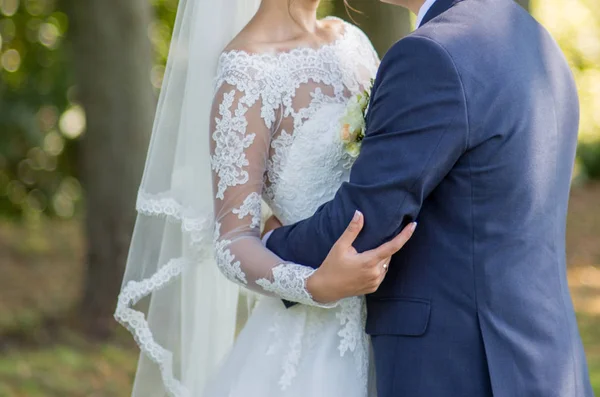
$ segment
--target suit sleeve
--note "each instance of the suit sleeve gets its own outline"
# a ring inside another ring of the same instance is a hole
[[[322,263],[332,246],[342,234],[357,209],[365,215],[365,227],[355,243],[355,248],[360,252],[374,248],[396,236],[403,227],[417,218],[423,202],[449,172],[467,148],[469,131],[466,99],[460,75],[450,55],[440,44],[427,38],[412,35],[396,43],[382,61],[374,87],[367,119],[367,131],[360,154],[352,169],[350,181],[342,185],[334,199],[321,207],[312,217],[298,223],[275,230],[267,242],[267,247],[281,258],[315,268]]]

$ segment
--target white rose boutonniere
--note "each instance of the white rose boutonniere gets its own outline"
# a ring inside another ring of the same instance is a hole
[[[351,98],[348,102],[345,113],[340,119],[341,129],[341,139],[344,144],[346,153],[353,158],[358,157],[363,139],[365,135],[366,121],[366,116],[373,84],[373,79],[367,89],[361,93]]]

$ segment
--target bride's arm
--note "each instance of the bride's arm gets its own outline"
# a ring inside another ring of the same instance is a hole
[[[323,305],[315,302],[305,288],[305,281],[314,273],[313,269],[284,261],[263,246],[260,239],[261,207],[261,193],[263,188],[272,132],[271,118],[264,113],[270,111],[262,106],[262,101],[253,89],[242,81],[236,86],[226,82],[217,90],[211,116],[211,160],[213,171],[215,226],[214,248],[217,264],[222,273],[229,279],[250,290],[290,301],[323,307],[330,307],[335,305]]]

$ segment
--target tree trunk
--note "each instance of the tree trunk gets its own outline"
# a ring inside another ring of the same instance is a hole
[[[402,7],[392,5],[378,1],[360,2],[356,0],[350,0],[348,3],[362,14],[352,11],[348,14],[342,0],[335,0],[333,14],[343,18],[349,20],[351,16],[354,21],[369,37],[380,56],[385,54],[391,45],[410,32],[412,28],[409,11]]]
[[[72,29],[70,33],[77,80],[77,99],[86,111],[87,128],[80,145],[81,178],[86,194],[87,272],[80,312],[86,326],[98,337],[108,337],[114,324],[112,317],[120,287],[135,218],[135,201],[150,136],[155,105],[155,99],[148,74],[152,63],[152,50],[146,33],[151,20],[151,3],[146,0],[68,0],[68,8]]]

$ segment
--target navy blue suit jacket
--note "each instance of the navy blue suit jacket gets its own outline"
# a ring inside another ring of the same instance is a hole
[[[350,181],[340,188],[334,200],[322,206],[310,219],[274,231],[266,246],[285,259],[318,268],[358,208],[365,214],[365,226],[355,245],[359,252],[374,248],[396,236],[406,224],[418,218],[419,225],[411,241],[392,259],[387,277],[377,292],[368,297],[367,331],[372,337],[377,368],[379,397],[589,397],[593,395],[567,283],[565,259],[565,219],[577,139],[579,108],[573,77],[558,46],[545,29],[512,0],[437,0],[419,29],[396,43],[384,57],[374,87],[361,154],[352,169]]]

